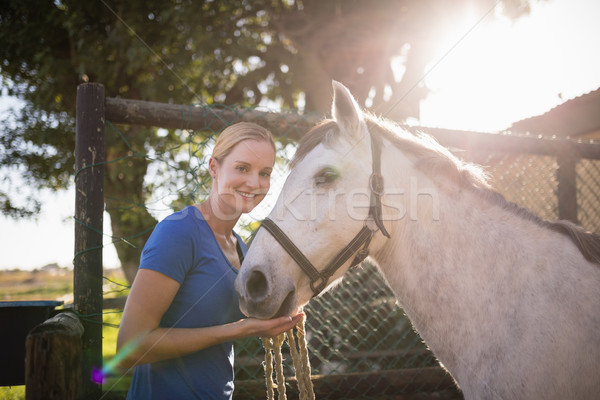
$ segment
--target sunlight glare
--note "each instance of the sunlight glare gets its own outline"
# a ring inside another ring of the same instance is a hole
[[[512,23],[504,19],[484,22],[475,26],[472,17],[465,23],[455,25],[457,30],[446,35],[447,39],[440,42],[439,58],[430,66],[431,70],[426,76],[425,83],[432,92],[426,101],[422,102],[421,119],[423,125],[441,126],[448,128],[487,131],[497,131],[505,129],[518,120],[543,113],[567,99],[593,89],[590,85],[590,77],[593,73],[600,84],[599,75],[588,69],[589,62],[577,62],[591,55],[578,49],[575,43],[588,33],[566,27],[567,21],[586,19],[581,15],[571,19],[559,13],[549,14],[546,6],[536,4],[531,15],[523,17]],[[582,11],[565,2],[555,1],[573,15]]]

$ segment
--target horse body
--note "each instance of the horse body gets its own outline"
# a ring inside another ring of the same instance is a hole
[[[438,144],[404,133],[397,137],[371,117],[363,115],[347,90],[339,84],[334,84],[335,95],[333,109],[335,123],[312,135],[315,143],[301,143],[292,171],[270,216],[315,266],[323,265],[362,228],[370,201],[365,192],[371,167],[369,135],[381,135],[384,144],[381,159],[384,180],[383,217],[390,239],[376,232],[370,243],[370,253],[417,331],[458,383],[467,399],[592,399],[600,392],[600,266],[587,260],[581,250],[564,231],[592,240],[569,225],[551,225],[509,203],[489,189],[478,170],[458,161]],[[306,276],[269,233],[260,229],[246,257],[236,283],[242,310],[252,316],[264,318],[291,313],[313,297]],[[345,272],[347,265],[333,275],[329,286]]]
[[[597,266],[587,262],[565,236],[542,227],[496,207],[481,211],[476,208],[481,200],[462,197],[455,202],[449,197],[441,199],[440,222],[423,223],[422,219],[398,227],[399,232],[392,228],[392,238],[374,251],[373,256],[406,313],[425,342],[458,382],[466,398],[535,399],[595,398],[597,394],[600,353],[596,344],[600,343],[600,317],[596,311],[600,301],[600,276]]]

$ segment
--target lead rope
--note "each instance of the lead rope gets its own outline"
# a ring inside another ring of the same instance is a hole
[[[272,357],[273,343],[272,338],[261,338],[265,352],[265,360],[264,364],[265,376],[265,380],[267,392],[267,399],[270,400],[274,399],[274,394],[273,387],[274,389],[273,374],[273,355]]]
[[[305,316],[296,324],[296,335],[294,335],[294,328],[273,338],[261,338],[265,349],[265,363],[264,365],[267,394],[267,400],[274,400],[274,388],[277,388],[278,394],[278,400],[286,400],[285,378],[283,372],[281,348],[286,336],[292,357],[299,393],[300,400],[315,400],[314,390],[311,379],[311,370],[308,355],[308,351],[305,334]],[[276,377],[276,385],[273,379],[274,366]]]

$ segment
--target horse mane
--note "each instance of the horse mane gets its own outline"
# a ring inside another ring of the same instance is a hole
[[[294,156],[290,164],[290,168],[294,168],[300,161],[318,145],[322,143],[331,143],[332,139],[338,136],[340,132],[338,124],[333,120],[329,119],[325,119],[319,123],[308,132],[302,136],[300,140]]]
[[[411,155],[415,162],[415,167],[437,180],[443,177],[445,182],[454,183],[458,188],[470,191],[489,203],[500,207],[520,217],[569,237],[587,260],[600,265],[600,237],[595,233],[587,231],[573,223],[569,221],[563,220],[552,222],[541,218],[529,210],[515,203],[509,201],[501,194],[492,189],[488,182],[488,177],[479,166],[461,160],[440,144],[432,136],[422,133],[414,134],[400,127],[392,121],[380,118],[364,112],[365,120],[370,133],[379,135],[384,137],[393,143],[395,147]],[[334,138],[339,135],[340,129],[337,123],[333,120],[326,119],[317,125],[302,137],[290,166],[293,169],[302,159],[320,143],[330,144]]]

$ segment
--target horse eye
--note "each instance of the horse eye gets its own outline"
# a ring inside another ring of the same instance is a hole
[[[333,183],[339,176],[338,172],[335,169],[331,168],[325,168],[315,175],[315,184],[318,185],[325,185]]]

